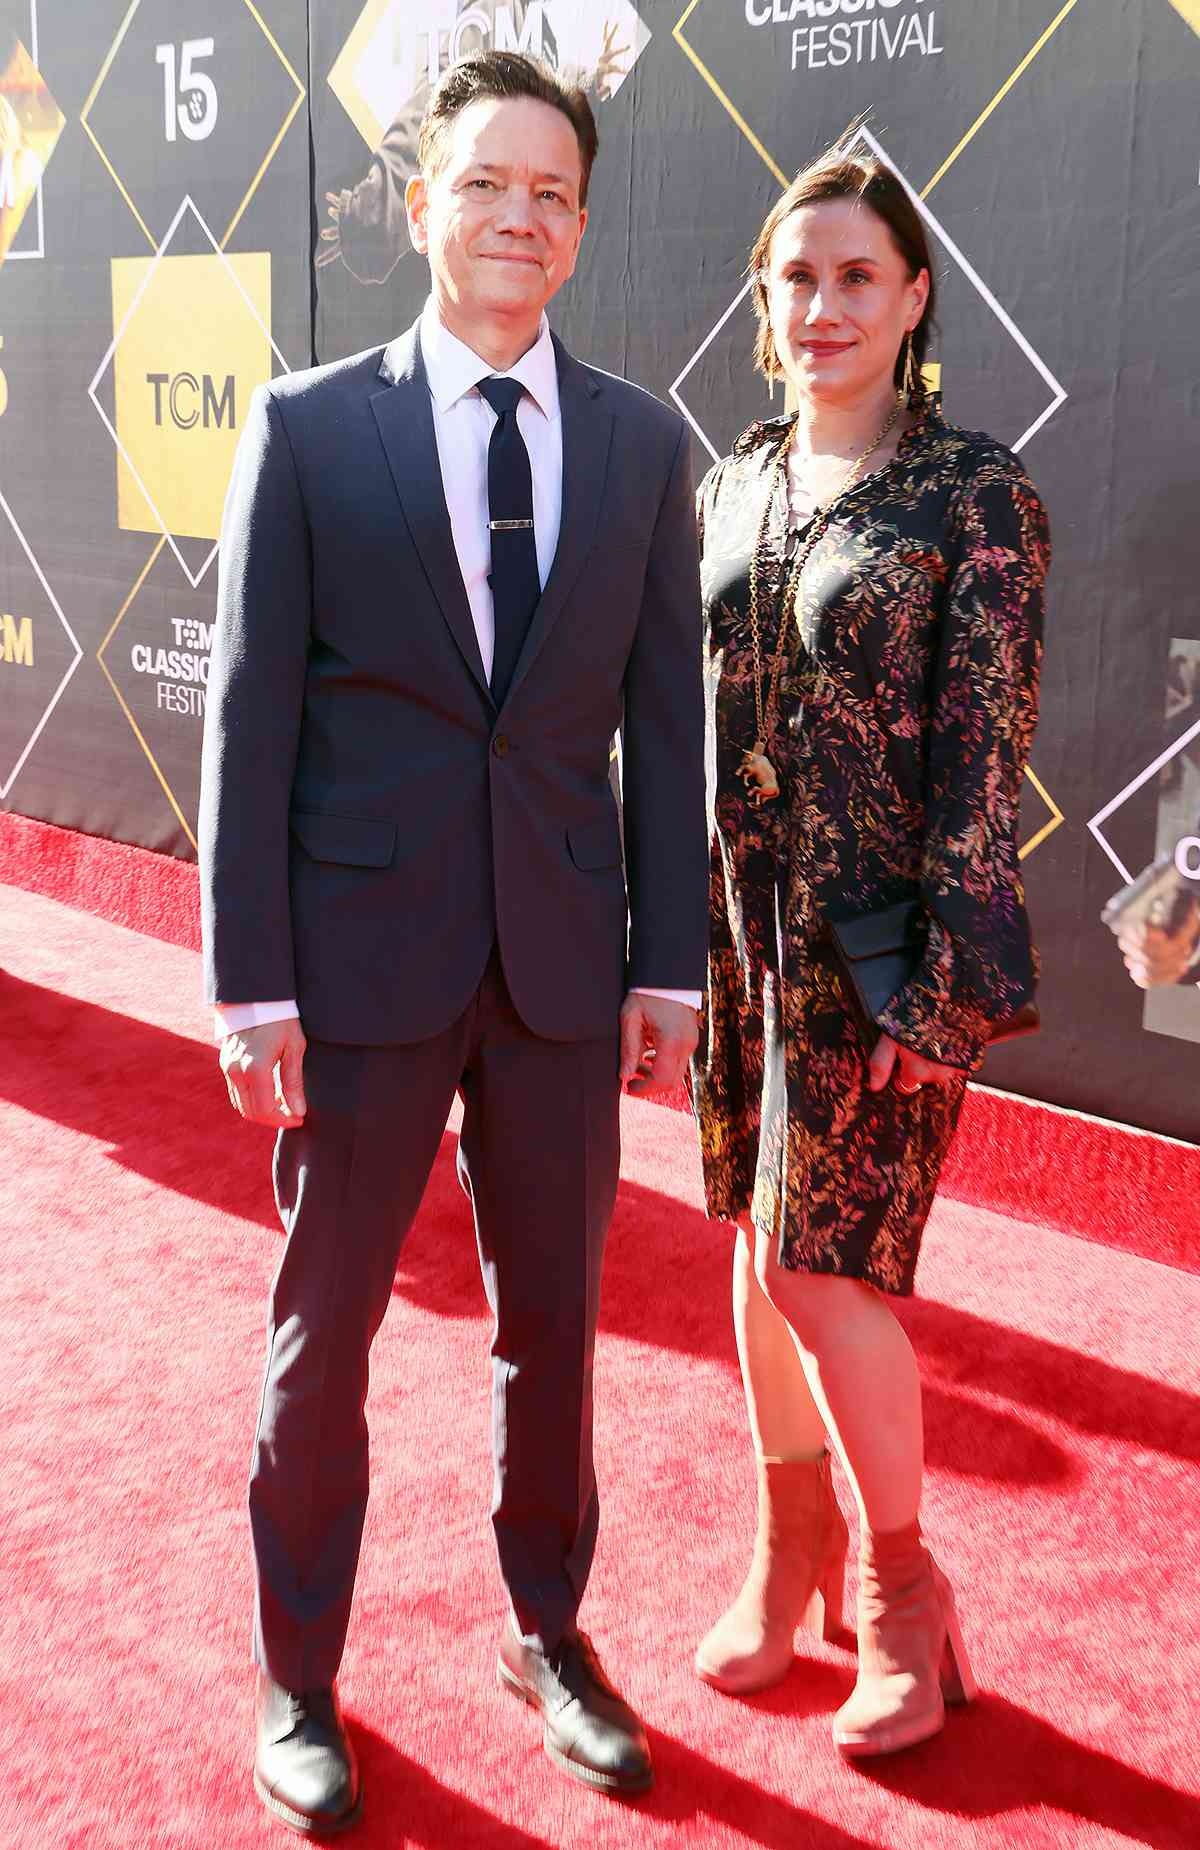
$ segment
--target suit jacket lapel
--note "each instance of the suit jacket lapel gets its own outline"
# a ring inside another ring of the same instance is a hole
[[[370,401],[397,494],[428,580],[467,666],[487,699],[491,699],[469,604],[458,561],[440,473],[431,399],[421,357],[418,325],[394,340],[385,350],[379,371],[383,387]]]
[[[563,469],[561,522],[558,544],[551,572],[534,615],[506,697],[510,699],[525,677],[576,584],[595,539],[607,475],[614,420],[600,381],[572,358],[555,337],[562,429]]]

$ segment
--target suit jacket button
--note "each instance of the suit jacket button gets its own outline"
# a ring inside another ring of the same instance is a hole
[[[502,758],[508,754],[511,745],[506,734],[497,733],[492,740],[492,748],[495,755]]]

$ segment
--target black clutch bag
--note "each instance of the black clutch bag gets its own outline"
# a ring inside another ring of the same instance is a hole
[[[916,901],[903,901],[886,908],[848,920],[829,922],[829,938],[858,1007],[864,1045],[870,1053],[880,1032],[879,1019],[895,995],[914,975],[924,954],[928,929],[925,909]],[[989,1046],[1036,1032],[1041,1025],[1037,1005],[1030,1000],[1009,1018],[990,1024]]]

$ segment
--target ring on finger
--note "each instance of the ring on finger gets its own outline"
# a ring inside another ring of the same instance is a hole
[[[917,1083],[911,1086],[902,1085],[897,1081],[895,1090],[902,1096],[907,1097],[915,1096],[921,1089],[922,1082],[918,1081]]]

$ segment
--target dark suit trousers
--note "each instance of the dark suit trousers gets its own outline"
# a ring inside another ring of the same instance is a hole
[[[590,1570],[599,1514],[592,1455],[592,1373],[601,1263],[619,1169],[618,1037],[560,1043],[533,1036],[513,1008],[495,952],[478,991],[459,1021],[433,1039],[413,1044],[370,1046],[309,1042],[305,1065],[308,1112],[303,1127],[280,1134],[275,1159],[276,1198],[288,1237],[271,1302],[267,1371],[250,1484],[250,1512],[257,1573],[255,1657],[282,1685],[296,1691],[332,1683],[343,1653],[368,1493],[368,1351],[389,1304],[400,1246],[417,1212],[456,1089],[465,1104],[458,1168],[473,1204],[482,1272],[495,1323],[492,1351],[493,1521],[500,1565],[520,1633],[551,1651],[572,1623]]]

